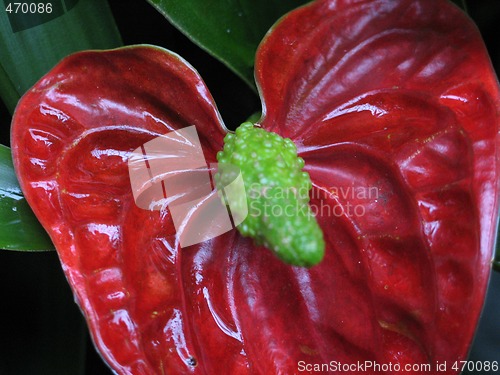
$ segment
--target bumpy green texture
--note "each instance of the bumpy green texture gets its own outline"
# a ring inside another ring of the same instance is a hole
[[[312,186],[309,175],[303,171],[304,160],[298,156],[295,144],[289,139],[285,139],[274,133],[266,131],[246,121],[236,129],[235,133],[228,133],[224,140],[224,149],[217,154],[219,166],[215,180],[220,191],[234,180],[241,171],[246,193],[244,197],[239,197],[239,202],[232,201],[230,205],[233,217],[248,214],[237,227],[242,235],[252,237],[258,245],[263,245],[274,252],[280,258],[287,263],[299,266],[311,266],[320,262],[323,257],[325,245],[322,232],[309,206],[309,192]]]

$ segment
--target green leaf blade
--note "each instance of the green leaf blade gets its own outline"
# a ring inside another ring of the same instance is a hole
[[[500,229],[499,227],[497,234],[497,240],[496,253],[493,262],[493,269],[498,272],[500,272],[500,245],[499,241],[500,235]]]
[[[459,7],[467,13],[468,11],[466,0],[449,0],[453,3]]]
[[[0,144],[0,249],[26,251],[40,251],[53,250],[54,247],[49,237],[36,218],[23,195],[16,178],[9,148]]]
[[[175,26],[195,43],[225,64],[251,87],[256,90],[253,74],[253,68],[255,55],[258,45],[266,33],[276,20],[291,10],[308,2],[304,0],[232,0],[221,2],[209,2],[202,0],[171,1],[167,0],[147,0]]]
[[[64,57],[74,52],[89,49],[108,49],[117,47],[122,45],[121,38],[108,5],[106,1],[81,0],[71,8],[67,3],[63,15],[39,24],[31,20],[25,20],[30,27],[16,32],[20,28],[12,23],[12,13],[10,18],[4,7],[0,13],[0,96],[12,114],[18,100],[24,93],[28,89]],[[16,17],[17,23],[23,21]],[[54,5],[61,2],[55,1]],[[2,2],[2,6],[7,2]]]

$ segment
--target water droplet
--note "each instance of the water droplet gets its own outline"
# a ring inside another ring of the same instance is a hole
[[[191,366],[195,367],[197,364],[197,360],[193,357],[189,357],[186,361],[186,363],[190,366]]]

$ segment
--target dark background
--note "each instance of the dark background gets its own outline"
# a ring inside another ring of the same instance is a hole
[[[84,358],[87,367],[80,375],[108,375],[112,372],[102,363],[86,333],[81,340],[81,331],[86,332],[82,317],[76,305],[64,277],[55,252],[29,254],[4,251],[0,251],[0,375],[55,375],[59,367],[64,369],[64,362]],[[153,44],[165,47],[181,55],[197,69],[209,88],[228,127],[233,129],[249,116],[260,109],[260,102],[253,92],[238,78],[224,66],[192,43],[174,28],[144,0],[108,0],[125,44]],[[495,273],[492,278],[485,308],[471,353],[470,360],[487,361],[500,361],[500,298],[500,273]],[[500,41],[498,30],[500,19],[500,0],[469,0],[468,5],[470,14],[481,30],[497,72],[500,72]],[[9,145],[10,116],[0,101],[0,143]],[[49,362],[30,360],[30,353],[36,353],[36,358],[47,357]],[[54,358],[54,354],[62,350],[68,352],[67,358]]]

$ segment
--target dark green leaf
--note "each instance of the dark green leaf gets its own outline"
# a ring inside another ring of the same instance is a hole
[[[0,144],[0,249],[30,251],[54,249],[49,237],[39,223],[25,199],[16,178],[13,167],[10,149]]]
[[[466,12],[468,12],[466,1],[467,0],[449,0],[452,2],[456,5],[458,6]]]
[[[289,11],[308,2],[304,0],[229,0],[216,2],[203,0],[147,0],[174,25],[202,48],[210,53],[225,64],[244,80],[251,87],[255,88],[253,73],[254,58],[258,45],[266,33],[276,20]]]
[[[497,238],[497,242],[496,251],[495,257],[493,263],[493,269],[499,272],[500,272],[500,243],[498,243],[498,238]],[[497,234],[497,237],[500,235],[498,234]]]
[[[15,107],[20,97],[15,85],[11,80],[8,75],[4,68],[0,64],[0,95],[4,102],[6,107],[8,108],[11,113]]]
[[[119,47],[122,43],[107,1],[82,0],[76,1],[60,1],[43,2],[29,1],[25,3],[52,4],[52,9],[50,13],[25,14],[21,11],[15,14],[16,3],[4,0],[0,5],[0,96],[12,114],[19,97],[65,56],[76,51],[88,49],[105,49]],[[8,13],[5,9],[8,3],[12,4],[12,12]]]

